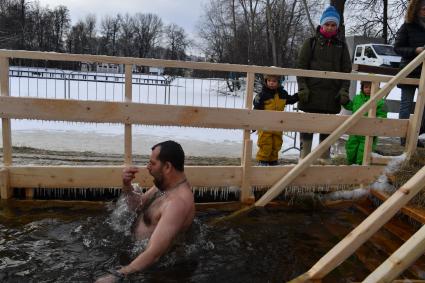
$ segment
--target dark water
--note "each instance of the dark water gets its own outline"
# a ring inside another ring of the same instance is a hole
[[[304,210],[294,208],[290,209],[270,209],[256,210],[236,221],[213,227],[205,224],[221,212],[198,212],[194,225],[185,238],[178,241],[173,249],[156,264],[144,272],[131,276],[129,282],[283,282],[299,275],[306,271],[342,237],[351,229],[351,223],[361,221],[363,216],[348,208],[340,209],[312,209]],[[146,242],[136,242],[127,231],[133,217],[130,213],[116,208],[117,204],[101,205],[65,205],[15,201],[0,203],[0,282],[92,282],[107,269],[115,266],[127,264],[145,248]],[[324,282],[342,282],[361,281],[369,273],[355,257],[351,257],[328,276]]]

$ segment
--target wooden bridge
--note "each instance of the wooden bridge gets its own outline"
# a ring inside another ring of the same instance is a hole
[[[378,177],[391,157],[372,158],[371,153],[372,136],[406,137],[406,155],[409,159],[415,151],[425,100],[425,64],[422,65],[422,79],[406,79],[407,75],[425,59],[425,51],[395,77],[354,73],[343,73],[238,65],[133,58],[1,50],[0,55],[0,115],[2,119],[3,161],[0,171],[0,190],[2,199],[12,198],[14,188],[25,188],[27,198],[32,198],[34,188],[44,188],[59,189],[120,187],[122,167],[133,163],[132,125],[158,125],[232,129],[239,129],[244,131],[240,166],[186,166],[186,174],[192,185],[202,187],[218,187],[235,186],[240,188],[240,202],[251,207],[266,205],[290,185],[325,185],[329,186],[369,184]],[[13,162],[11,119],[27,119],[99,123],[119,123],[123,125],[125,136],[123,166],[17,166]],[[9,83],[9,62],[11,58],[42,60],[111,63],[125,65],[125,102],[69,100],[10,96]],[[215,107],[179,106],[138,103],[132,101],[133,65],[231,72],[245,72],[247,84],[244,109],[228,109]],[[289,75],[372,82],[372,97],[358,112],[350,116],[252,110],[255,73],[266,73],[280,75]],[[423,168],[351,233],[307,272],[293,282],[306,282],[321,279],[349,256],[383,225],[419,191],[425,186],[425,172]],[[327,133],[331,135],[297,165],[266,167],[253,166],[251,158],[252,150],[251,129],[264,129],[285,131]],[[343,134],[367,135],[363,166],[312,166],[313,162],[333,143]],[[386,96],[399,83],[420,85],[414,113],[409,120],[375,118],[376,101]],[[384,263],[382,268],[371,274],[369,282],[387,282],[387,278],[394,278],[425,250],[425,230],[421,229],[394,257],[403,259],[402,264]],[[146,167],[141,165],[141,173],[136,180],[142,186],[152,186]],[[258,201],[253,198],[252,186],[272,186]],[[368,118],[362,115],[369,111]]]

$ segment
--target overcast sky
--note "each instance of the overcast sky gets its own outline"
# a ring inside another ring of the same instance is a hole
[[[138,12],[143,13],[150,13],[157,14],[162,20],[166,24],[174,23],[181,27],[193,38],[196,33],[196,26],[202,14],[203,6],[209,0],[117,0],[113,1],[109,0],[39,0],[40,4],[44,7],[48,5],[51,9],[61,4],[65,6],[69,9],[73,25],[78,19],[82,19],[90,13],[95,14],[99,23],[104,15],[115,15],[119,13],[123,14],[128,13],[132,15]]]

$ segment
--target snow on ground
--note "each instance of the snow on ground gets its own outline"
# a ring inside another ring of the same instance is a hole
[[[45,98],[56,98],[107,101],[124,101],[124,82],[123,74],[109,74],[65,71],[52,69],[17,68],[13,67],[14,72],[23,71],[20,77],[10,77],[10,92],[12,96],[27,96]],[[22,120],[12,120],[12,142],[14,146],[27,146],[46,149],[59,150],[92,151],[110,153],[122,153],[124,149],[123,140],[124,126],[117,124],[78,123]],[[167,80],[172,79],[166,76],[133,74],[133,101],[143,103],[182,105],[227,108],[243,108],[245,103],[245,81],[241,80],[241,89],[234,92],[229,92],[226,81],[218,78],[201,79],[177,77],[167,87]],[[133,126],[133,152],[139,154],[149,154],[151,145],[166,139],[173,139],[181,143],[188,155],[201,156],[218,156],[241,157],[243,130],[236,130],[149,126]],[[283,150],[294,147],[299,148],[298,135],[295,142],[293,138],[284,135],[284,143]],[[297,88],[295,77],[288,77],[284,85],[291,95]],[[389,98],[399,100],[401,91],[397,88],[390,93]],[[290,149],[284,155],[298,156],[298,150]],[[251,137],[255,146],[257,139],[257,135],[252,133]],[[388,118],[397,118],[398,114],[392,113]],[[34,78],[27,77],[29,73],[40,77]],[[314,145],[318,145],[318,138],[315,134]],[[254,146],[253,157],[258,147]]]

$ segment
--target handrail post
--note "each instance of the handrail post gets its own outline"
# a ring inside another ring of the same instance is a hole
[[[251,189],[251,177],[252,155],[252,141],[250,137],[251,129],[245,129],[243,135],[243,140],[242,147],[243,145],[241,162],[242,170],[242,179],[241,188],[240,201],[246,203],[255,201]],[[255,74],[251,72],[247,73],[246,94],[245,109],[252,109],[254,88]]]
[[[124,139],[124,143],[125,157],[124,159],[125,165],[131,165],[132,163],[132,125],[128,123],[125,124]],[[126,64],[125,67],[125,102],[131,102],[132,100],[132,65],[130,64]]]
[[[0,195],[1,199],[8,199],[12,197],[12,192],[10,188],[9,174],[9,170],[6,168],[0,168]]]
[[[370,165],[372,148],[374,136],[365,136],[365,141],[362,164],[365,165]],[[376,102],[372,104],[372,105],[368,112],[368,117],[372,118],[376,118],[376,110],[377,104]],[[370,98],[372,98],[379,90],[379,83],[375,82],[372,82],[371,89]]]
[[[410,159],[415,151],[417,146],[417,142],[421,125],[424,110],[425,102],[425,61],[422,65],[421,75],[418,88],[418,92],[417,99],[414,112],[414,115],[410,117],[409,121],[407,134],[406,139],[406,146],[405,148],[407,159]],[[424,53],[425,51],[421,52]]]
[[[11,165],[12,165],[12,151],[11,130],[11,126],[10,119],[6,118],[2,118],[2,128],[3,150],[3,165],[0,169],[0,189],[1,199],[8,199],[12,197],[9,179],[9,172],[7,168],[3,168]],[[9,59],[4,57],[0,59],[0,96],[9,96]]]
[[[2,118],[2,127],[3,149],[3,165],[8,166],[12,165],[12,151],[11,130],[11,126],[10,119],[6,118]],[[9,59],[4,57],[0,59],[0,88],[1,96],[9,96]]]

